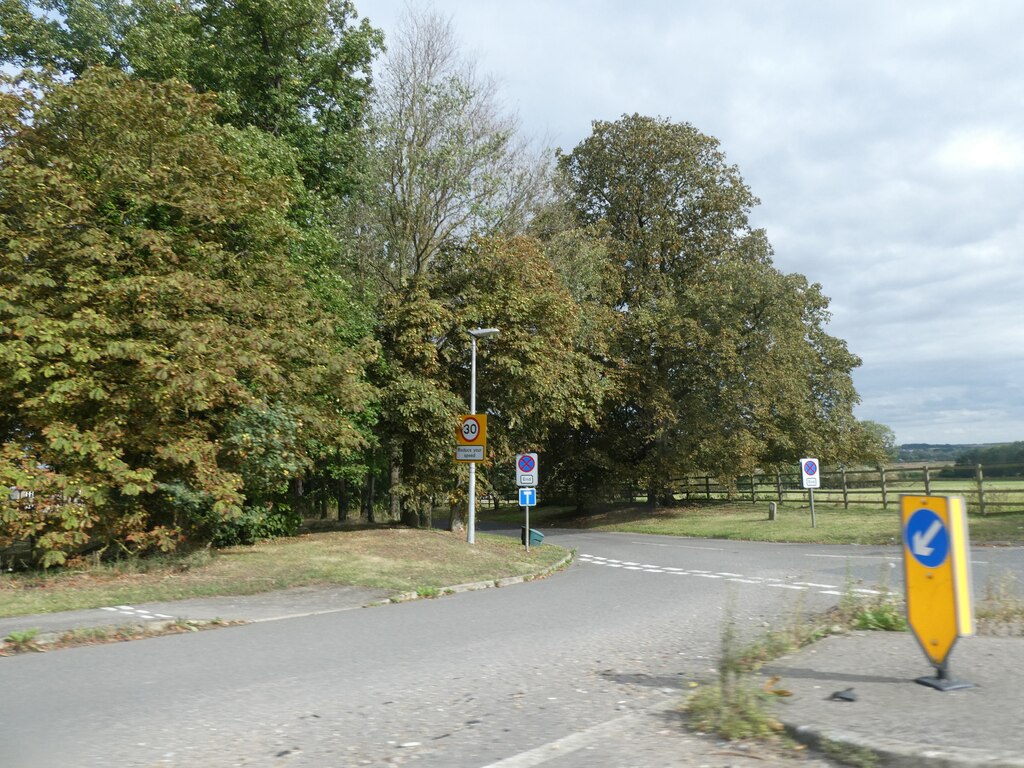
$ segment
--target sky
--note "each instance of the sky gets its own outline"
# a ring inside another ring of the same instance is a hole
[[[505,107],[518,115],[522,131],[540,144],[569,151],[590,134],[592,122],[637,113],[689,123],[715,139],[761,201],[751,223],[766,230],[779,270],[804,274],[831,298],[830,334],[845,340],[862,361],[853,378],[861,399],[855,415],[891,426],[899,443],[986,443],[1024,440],[1024,17],[1024,2],[877,0],[437,0],[408,4],[399,0],[355,0],[358,11],[388,35],[409,7],[431,10],[452,20],[464,54],[497,80]]]

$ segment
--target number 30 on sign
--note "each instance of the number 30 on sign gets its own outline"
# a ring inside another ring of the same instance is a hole
[[[457,440],[459,445],[470,445],[477,446],[486,444],[487,418],[485,414],[461,415],[457,435]]]

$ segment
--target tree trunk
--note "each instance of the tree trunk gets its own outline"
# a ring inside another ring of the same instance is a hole
[[[335,481],[335,492],[338,508],[337,520],[340,522],[346,521],[348,518],[350,500],[349,499],[347,481],[343,478]]]
[[[372,470],[368,470],[364,490],[363,512],[368,523],[377,523],[375,511],[375,474]]]
[[[422,528],[428,529],[432,528],[433,501],[432,497],[423,500],[420,506],[418,517],[418,525]]]
[[[468,524],[467,502],[464,498],[461,502],[449,504],[449,513],[448,530],[452,532],[464,532]]]
[[[402,480],[402,450],[400,444],[395,443],[390,451],[389,464],[389,517],[391,521],[401,520],[402,516],[401,484]]]

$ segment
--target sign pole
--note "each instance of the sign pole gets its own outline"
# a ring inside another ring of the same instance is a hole
[[[529,517],[530,507],[526,505],[525,509],[525,520],[526,534],[525,541],[526,553],[530,553],[530,522]]]
[[[816,528],[815,510],[814,503],[814,496],[813,487],[808,489],[809,494],[810,510],[811,514],[812,528]]]
[[[475,525],[476,501],[475,497],[476,485],[476,462],[471,460],[469,468],[468,491],[467,530],[467,544],[475,544]],[[476,363],[477,339],[474,334],[471,338],[471,376],[470,399],[470,415],[476,415]]]

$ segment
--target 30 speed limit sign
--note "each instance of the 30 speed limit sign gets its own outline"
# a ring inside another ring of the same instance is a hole
[[[456,461],[480,461],[484,460],[486,445],[486,435],[487,417],[483,414],[469,414],[460,416],[457,432]]]
[[[483,414],[461,415],[457,439],[459,445],[470,445],[474,446],[486,444],[486,433],[487,417]]]

